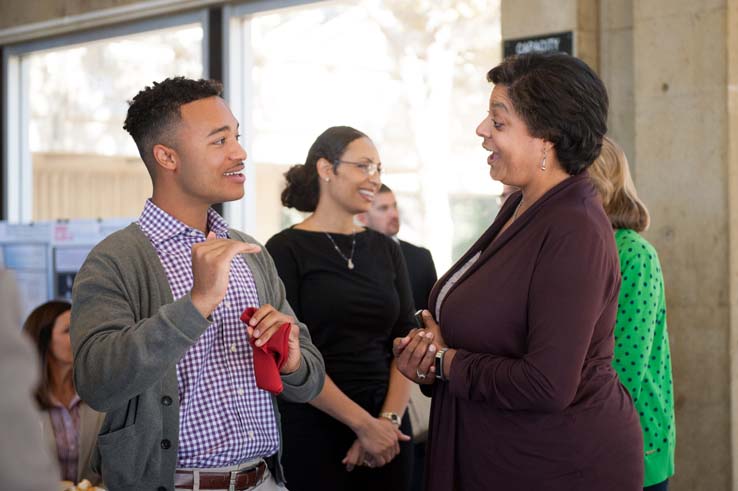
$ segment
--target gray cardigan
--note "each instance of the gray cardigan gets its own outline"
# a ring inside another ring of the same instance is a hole
[[[92,469],[99,473],[110,491],[172,490],[178,450],[179,408],[176,364],[211,323],[195,309],[189,294],[174,302],[165,271],[153,246],[135,223],[108,237],[94,248],[81,268],[74,283],[71,334],[74,357],[74,381],[80,397],[94,409],[107,413],[91,461]],[[312,343],[306,326],[300,322],[301,366],[296,372],[282,377],[284,390],[280,397],[291,402],[306,402],[317,396],[322,389],[325,376],[325,367],[320,353]],[[285,297],[285,290],[269,255],[263,247],[260,253],[243,255],[254,276],[260,304],[269,303],[281,312],[295,316]],[[279,457],[268,464],[279,482],[285,481],[279,461]],[[240,232],[230,229],[230,238],[253,243],[257,241]],[[274,415],[279,419],[276,400],[273,396]]]

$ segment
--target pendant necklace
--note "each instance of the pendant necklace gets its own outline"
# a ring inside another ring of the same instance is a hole
[[[356,241],[355,240],[355,230],[352,234],[352,243],[350,256],[348,257],[345,256],[336,243],[333,238],[328,232],[324,232],[327,237],[328,237],[334,248],[337,252],[346,262],[349,270],[353,270],[354,268],[353,258],[354,254]]]
[[[515,209],[512,219],[511,223],[515,221],[517,219],[518,215],[518,214],[523,203],[523,199],[521,199],[521,200]]]

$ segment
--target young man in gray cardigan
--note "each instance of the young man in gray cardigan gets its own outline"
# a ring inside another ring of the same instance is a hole
[[[284,478],[280,464],[281,434],[275,396],[256,387],[251,336],[261,347],[286,323],[290,324],[286,360],[280,371],[284,400],[306,402],[319,394],[326,376],[322,357],[311,341],[305,325],[296,321],[270,256],[251,237],[230,228],[210,206],[243,197],[245,151],[238,142],[238,123],[221,97],[222,87],[218,82],[177,77],[143,89],[131,102],[124,127],[133,137],[153,182],[153,192],[138,221],[108,237],[91,252],[77,276],[74,287],[71,332],[74,354],[74,375],[77,392],[92,408],[107,413],[92,460],[93,469],[100,473],[109,490],[256,489],[263,491],[282,489]],[[249,306],[257,309],[248,326],[239,321],[240,314]]]

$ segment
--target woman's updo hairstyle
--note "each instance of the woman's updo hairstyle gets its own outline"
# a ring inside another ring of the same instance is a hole
[[[487,73],[488,82],[505,86],[515,111],[526,124],[531,135],[552,142],[555,148],[557,157],[563,168],[569,175],[578,175],[600,155],[602,140],[607,131],[608,96],[604,84],[594,71],[580,59],[563,53],[531,53],[509,57]]]
[[[334,171],[349,144],[355,140],[366,137],[365,134],[351,127],[345,126],[335,126],[327,129],[317,138],[308,151],[305,163],[292,166],[284,175],[287,181],[286,186],[281,195],[282,204],[286,207],[305,212],[314,212],[317,206],[320,192],[319,177],[317,170],[317,162],[320,158],[324,158],[333,164]]]

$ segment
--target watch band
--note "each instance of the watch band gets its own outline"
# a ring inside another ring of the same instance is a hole
[[[444,376],[443,371],[443,367],[445,354],[448,350],[448,347],[440,350],[436,353],[434,362],[435,372],[435,376],[437,380],[444,381],[449,380]]]
[[[397,413],[391,412],[384,412],[380,413],[379,417],[389,420],[392,424],[399,427],[401,423],[401,419]]]

